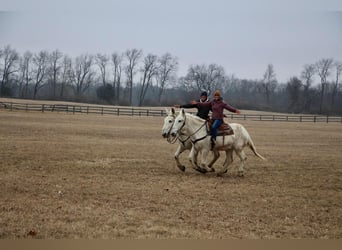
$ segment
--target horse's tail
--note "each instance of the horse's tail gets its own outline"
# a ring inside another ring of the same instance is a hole
[[[253,142],[250,136],[248,142],[249,143],[247,143],[250,148],[256,156],[263,160],[266,160],[266,158],[265,158],[256,151],[256,147],[255,147]]]

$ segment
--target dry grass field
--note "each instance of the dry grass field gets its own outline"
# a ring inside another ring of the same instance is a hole
[[[187,167],[184,173],[177,169],[173,156],[178,144],[169,144],[161,137],[162,117],[127,117],[88,115],[74,115],[61,113],[15,112],[0,110],[0,239],[36,238],[41,239],[79,238],[90,239],[184,238],[189,239],[292,239],[297,238],[342,239],[342,123],[301,123],[240,121],[250,133],[259,153],[268,158],[265,162],[255,157],[250,150],[245,149],[248,157],[245,178],[237,177],[237,157],[224,177],[218,177],[213,173],[201,174],[191,169],[187,159],[188,151],[180,157]],[[217,164],[223,163],[221,158]]]

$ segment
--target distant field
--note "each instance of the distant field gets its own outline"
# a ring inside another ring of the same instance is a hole
[[[0,239],[36,238],[49,239],[71,238],[120,239],[154,238],[219,239],[288,239],[299,238],[342,239],[342,216],[342,125],[338,123],[301,123],[241,121],[250,133],[259,153],[268,158],[266,162],[257,158],[247,149],[247,168],[244,178],[237,177],[237,158],[225,176],[219,177],[212,173],[203,175],[191,169],[187,159],[188,151],[180,157],[187,167],[184,173],[177,169],[173,157],[177,144],[168,144],[161,136],[163,117],[135,117],[55,113],[0,111]],[[223,155],[217,164],[223,163]]]

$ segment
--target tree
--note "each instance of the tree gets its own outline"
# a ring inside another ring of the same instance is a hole
[[[16,50],[12,49],[8,44],[4,49],[0,51],[0,59],[3,58],[2,62],[0,65],[1,78],[0,91],[0,96],[4,94],[8,95],[9,93],[9,89],[10,89],[8,85],[10,79],[10,75],[18,71],[16,64],[19,60],[19,55]]]
[[[270,98],[275,89],[277,84],[276,75],[274,71],[274,68],[272,64],[269,64],[263,77],[262,85],[263,93],[265,94],[267,106],[271,105],[270,104]]]
[[[108,56],[103,54],[98,53],[95,58],[95,60],[100,70],[101,76],[101,78],[103,86],[106,86],[106,70],[107,64],[109,60]]]
[[[301,79],[303,79],[304,83],[304,89],[303,93],[304,101],[303,107],[304,105],[304,110],[309,111],[310,109],[311,104],[312,100],[312,96],[309,94],[311,93],[310,88],[313,81],[313,77],[316,71],[315,66],[314,64],[307,64],[303,66],[305,67],[301,73]]]
[[[66,55],[63,57],[62,68],[61,85],[60,90],[60,98],[63,98],[65,93],[65,89],[66,85],[71,84],[73,79],[73,78],[72,59],[68,56]]]
[[[339,81],[340,81],[340,77],[342,73],[342,63],[340,62],[335,62],[334,67],[335,65],[335,79],[332,85],[333,85],[332,91],[331,102],[331,106],[332,110],[334,108],[336,96],[338,92],[340,84]]]
[[[32,78],[34,82],[33,81],[34,86],[33,95],[33,99],[36,99],[37,94],[40,89],[44,84],[44,81],[46,77],[46,73],[48,64],[48,52],[46,51],[40,51],[39,53],[34,55],[33,60],[33,74]]]
[[[63,55],[59,50],[54,50],[49,56],[49,61],[50,65],[48,73],[49,74],[48,78],[51,85],[52,92],[51,94],[54,99],[56,96],[56,88],[61,69],[62,67],[60,62],[59,62]]]
[[[333,62],[333,59],[331,58],[324,58],[317,62],[315,65],[316,70],[320,78],[321,82],[320,95],[319,112],[322,113],[323,103],[325,90],[327,83],[327,78],[330,74],[330,70],[332,66]]]
[[[122,56],[117,53],[113,53],[111,59],[112,57],[113,69],[113,90],[115,93],[114,98],[118,104],[120,97],[121,80],[122,68]]]
[[[30,74],[30,68],[33,56],[33,55],[30,51],[26,51],[23,56],[24,57],[20,58],[19,69],[20,74],[19,81],[19,87],[18,96],[22,98],[25,97],[27,98],[28,96],[28,90],[30,81],[32,80]]]
[[[193,84],[195,88],[199,91],[203,91],[204,90],[208,92],[208,93],[212,93],[215,89],[219,89],[221,88],[225,78],[225,73],[223,67],[216,64],[211,64],[208,66],[204,64],[200,65],[196,65],[192,66],[191,65],[186,76],[186,80],[190,82],[189,83]]]
[[[126,74],[127,78],[127,87],[129,94],[129,105],[132,105],[132,101],[133,83],[133,79],[136,72],[136,67],[138,63],[138,61],[142,55],[142,50],[132,49],[131,50],[127,50],[125,53],[125,55],[128,61],[128,64],[125,69]]]
[[[74,91],[77,98],[81,97],[85,91],[89,88],[93,79],[94,73],[92,69],[93,61],[93,56],[86,54],[84,54],[77,57],[76,57],[72,73],[72,82],[74,86]]]
[[[152,83],[152,79],[157,73],[158,68],[157,63],[158,56],[152,54],[148,54],[144,59],[144,63],[141,69],[142,74],[142,78],[140,83],[141,87],[139,95],[139,106],[141,106],[143,102],[146,95],[148,89]]]
[[[290,103],[289,104],[289,111],[298,112],[300,111],[300,99],[301,89],[303,85],[299,78],[295,77],[293,77],[288,81],[286,89],[288,94]]]
[[[157,74],[156,79],[156,84],[159,90],[158,93],[158,103],[162,102],[161,101],[161,97],[165,89],[172,78],[173,74],[176,72],[178,64],[177,59],[170,54],[171,53],[166,53],[159,58],[159,65]]]
[[[109,103],[110,103],[114,96],[113,86],[111,84],[107,84],[104,86],[100,86],[96,89],[97,97],[100,99],[104,100]]]

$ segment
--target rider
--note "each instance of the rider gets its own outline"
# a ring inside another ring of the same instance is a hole
[[[194,101],[190,102],[194,105],[196,104],[200,107],[210,107],[212,111],[212,118],[213,122],[212,129],[212,135],[211,139],[212,143],[212,148],[215,146],[218,126],[219,127],[223,122],[224,115],[223,113],[224,109],[225,109],[234,113],[240,114],[240,111],[237,109],[224,102],[221,96],[221,95],[220,91],[216,90],[214,93],[214,100],[206,102],[200,102]]]
[[[207,120],[209,117],[209,113],[211,110],[211,106],[201,106],[197,104],[200,103],[207,103],[211,100],[209,100],[207,92],[203,91],[200,96],[200,98],[196,103],[196,104],[191,103],[182,105],[174,105],[175,108],[197,108],[197,113],[196,115],[203,119]]]

